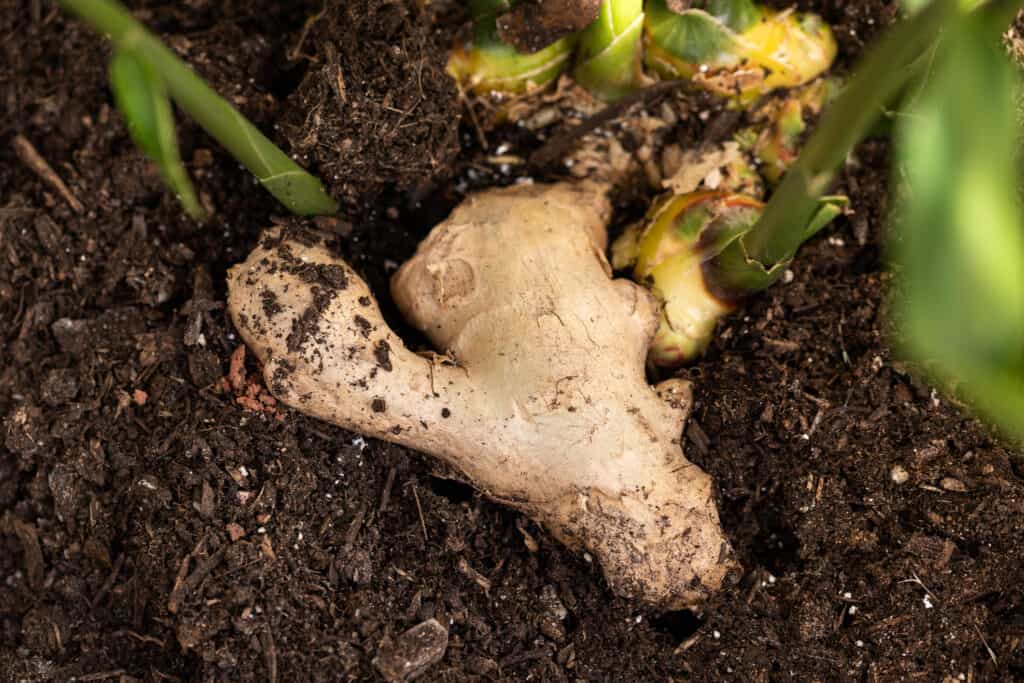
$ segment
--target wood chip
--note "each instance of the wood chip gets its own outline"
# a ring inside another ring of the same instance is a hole
[[[36,528],[33,524],[15,518],[12,523],[13,529],[21,544],[22,548],[28,585],[34,590],[41,590],[44,580],[44,570],[43,557]]]
[[[19,134],[14,137],[12,145],[17,156],[28,168],[53,189],[68,203],[75,212],[80,214],[85,211],[85,207],[43,157],[38,152],[28,139]]]
[[[457,566],[460,573],[472,580],[483,590],[485,594],[489,594],[492,585],[490,580],[470,566],[465,558],[460,558]]]

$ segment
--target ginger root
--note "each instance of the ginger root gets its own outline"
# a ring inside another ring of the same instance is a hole
[[[732,563],[730,546],[720,528],[709,476],[684,458],[679,440],[692,399],[688,383],[672,379],[652,388],[645,380],[644,361],[659,320],[658,304],[644,288],[626,280],[613,280],[604,253],[610,207],[604,186],[556,184],[495,189],[472,195],[433,231],[392,279],[392,296],[410,323],[424,332],[444,355],[412,353],[389,328],[364,280],[316,238],[293,231],[270,230],[245,262],[233,268],[229,276],[229,310],[236,327],[264,365],[264,377],[274,396],[295,409],[356,432],[405,445],[438,457],[490,497],[527,513],[569,546],[595,555],[613,592],[663,608],[693,607],[719,587]]]

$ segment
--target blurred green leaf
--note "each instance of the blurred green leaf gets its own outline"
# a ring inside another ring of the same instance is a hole
[[[762,12],[753,0],[708,0],[705,6],[706,12],[722,21],[733,30],[739,32],[745,31],[761,18]]]
[[[165,85],[156,71],[147,61],[128,49],[118,49],[110,65],[109,76],[116,103],[126,122],[132,137],[138,147],[157,164],[166,183],[176,195],[186,212],[193,218],[198,219],[203,216],[203,211],[180,157],[171,104]]]
[[[902,172],[906,187],[896,189],[900,200],[897,230],[891,247],[893,260],[902,267],[904,280],[894,305],[904,352],[925,365],[941,382],[954,384],[966,399],[1008,431],[1024,437],[1024,225],[1018,199],[1016,99],[1019,87],[1017,75],[1000,44],[1000,24],[984,13],[974,13],[949,30],[912,108],[903,115],[898,130],[897,170]]]

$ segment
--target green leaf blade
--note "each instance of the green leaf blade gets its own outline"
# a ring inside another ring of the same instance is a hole
[[[904,353],[929,366],[940,381],[961,385],[965,396],[985,415],[1010,432],[1024,437],[1024,220],[1018,198],[1016,95],[1020,89],[1016,73],[999,44],[999,29],[981,13],[966,19],[948,35],[915,107],[903,118],[899,130],[898,162],[908,186],[900,203],[898,229],[891,256],[903,273],[902,287],[895,302]]]
[[[329,216],[338,212],[338,204],[324,192],[321,181],[316,177],[302,170],[286,170],[274,175],[258,178],[260,182],[266,190],[297,215],[312,216]]]
[[[165,182],[175,195],[188,215],[195,219],[201,219],[204,213],[180,156],[170,98],[162,81],[156,71],[146,60],[129,50],[121,49],[115,53],[109,68],[109,78],[116,104],[127,124],[130,133],[137,146],[158,165]]]

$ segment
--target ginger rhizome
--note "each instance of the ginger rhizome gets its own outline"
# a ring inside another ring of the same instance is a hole
[[[229,279],[229,311],[238,330],[262,362],[265,380],[276,397],[294,408],[350,430],[414,448],[438,458],[488,496],[525,512],[571,547],[588,550],[598,560],[613,592],[670,609],[697,604],[718,588],[732,563],[729,545],[719,525],[710,478],[683,456],[680,435],[691,401],[688,383],[673,379],[652,388],[645,379],[645,357],[659,323],[659,306],[647,290],[625,279],[612,279],[604,253],[610,208],[604,186],[557,184],[495,189],[472,195],[432,232],[392,280],[392,296],[406,319],[428,337],[439,353],[413,354],[389,328],[364,280],[315,237],[278,230],[268,232],[246,261],[232,269]]]

